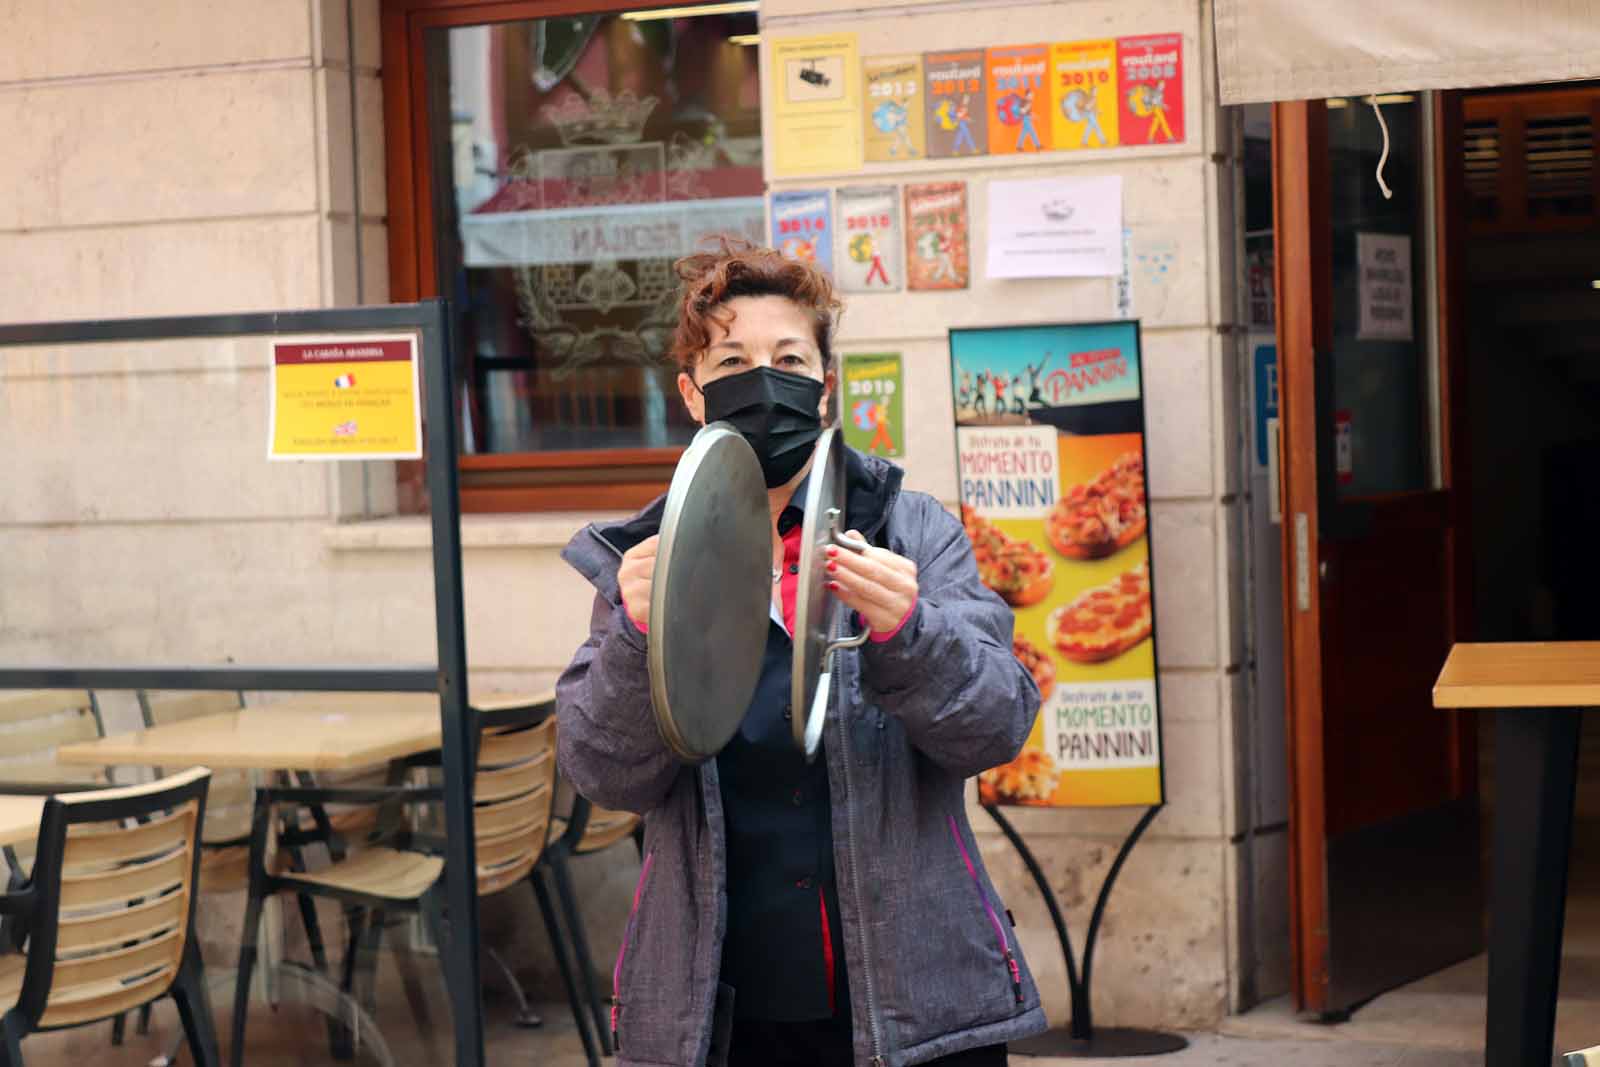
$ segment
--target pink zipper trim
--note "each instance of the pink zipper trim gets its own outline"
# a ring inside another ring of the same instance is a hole
[[[1020,968],[1013,954],[1003,925],[983,888],[978,873],[953,816],[948,816],[950,829],[987,915],[995,931],[1008,969],[1017,1003],[1023,1002]]]
[[[646,857],[637,883],[630,910],[630,914],[616,960],[613,973],[613,994],[611,1012],[611,1025],[613,1037],[613,1047],[617,1047],[617,1038],[621,1003],[620,990],[620,976],[624,963],[628,945],[631,941],[644,888],[654,860],[654,853],[652,850]]]

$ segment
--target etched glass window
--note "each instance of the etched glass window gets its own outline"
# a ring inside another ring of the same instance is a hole
[[[439,291],[457,303],[456,347],[461,375],[464,451],[470,454],[576,452],[672,447],[687,442],[694,429],[681,405],[667,354],[676,319],[674,260],[724,232],[761,243],[764,229],[762,155],[755,3],[725,3],[694,8],[573,16],[449,29],[430,69]]]

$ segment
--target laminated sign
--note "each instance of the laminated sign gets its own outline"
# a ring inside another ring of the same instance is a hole
[[[829,274],[832,270],[832,232],[829,195],[827,190],[775,192],[772,197],[772,246],[787,258],[814,264]]]
[[[963,181],[909,185],[905,187],[907,226],[908,288],[912,290],[943,290],[968,288],[970,274],[969,259],[967,188]]]
[[[280,341],[273,344],[269,454],[270,460],[338,460],[411,459],[421,458],[421,412],[416,339],[412,336],[343,336]]]
[[[927,141],[928,156],[935,158],[982,155],[987,152],[987,96],[985,86],[985,53],[979,49],[962,51],[930,53],[924,57]]]
[[[925,137],[925,111],[922,100],[924,86],[922,58],[914,56],[869,58],[863,61],[865,122],[865,161],[870,162],[889,162],[923,158],[926,154]]]
[[[1184,116],[1182,38],[1178,33],[1117,39],[1120,107],[1119,121],[1122,143],[1126,145],[1152,145],[1183,142],[1184,138]]]
[[[895,186],[842,188],[838,190],[838,235],[837,278],[843,291],[859,293],[899,291],[902,287],[898,195]]]
[[[951,330],[950,337],[962,516],[983,583],[1010,604],[1015,614],[1013,653],[1032,675],[1043,697],[1039,715],[1018,759],[979,775],[980,802],[1048,807],[1157,805],[1163,802],[1162,746],[1156,673],[1155,622],[1146,482],[1140,346],[1137,322]]]
[[[990,152],[997,155],[1050,150],[1052,98],[1048,69],[1050,64],[1050,45],[1025,45],[991,48],[987,51],[987,71],[990,108],[989,143]]]
[[[1052,142],[1057,150],[1068,150],[1113,147],[1119,145],[1117,55],[1116,40],[1099,40],[1061,43],[1052,46],[1051,67],[1056,105],[1052,113]]]
[[[843,361],[843,425],[846,444],[860,451],[891,458],[904,455],[904,417],[902,365],[900,353],[863,355],[846,355]]]

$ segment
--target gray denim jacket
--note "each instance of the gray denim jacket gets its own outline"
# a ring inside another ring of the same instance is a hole
[[[1016,757],[1041,704],[1036,685],[1011,652],[1012,616],[1002,601],[981,584],[963,527],[931,496],[900,490],[900,469],[851,451],[847,470],[850,515],[882,515],[866,537],[916,562],[921,596],[910,620],[892,639],[840,654],[835,677],[836,702],[823,738],[831,791],[836,870],[854,1026],[855,1061],[873,1067],[905,1067],[971,1048],[1019,1039],[1046,1029],[1040,999],[1003,906],[982,864],[964,809],[964,779]],[[598,589],[589,636],[558,683],[559,766],[578,791],[602,807],[645,814],[645,859],[613,976],[620,1065],[701,1067],[710,1046],[726,917],[724,820],[715,759],[695,767],[676,760],[662,742],[651,712],[645,638],[625,618],[616,578],[622,552],[658,529],[661,500],[625,524],[580,531],[562,555]]]

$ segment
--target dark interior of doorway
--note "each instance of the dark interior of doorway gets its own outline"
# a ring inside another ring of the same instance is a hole
[[[1600,83],[1466,94],[1464,101],[1462,160],[1466,195],[1465,329],[1471,457],[1475,640],[1483,641],[1600,640],[1600,299],[1600,182],[1596,138],[1600,130]],[[1590,715],[1583,726],[1562,980],[1562,1000],[1600,1000],[1600,722]],[[1494,735],[1485,716],[1479,726],[1480,792],[1486,822],[1492,818],[1494,798]]]

